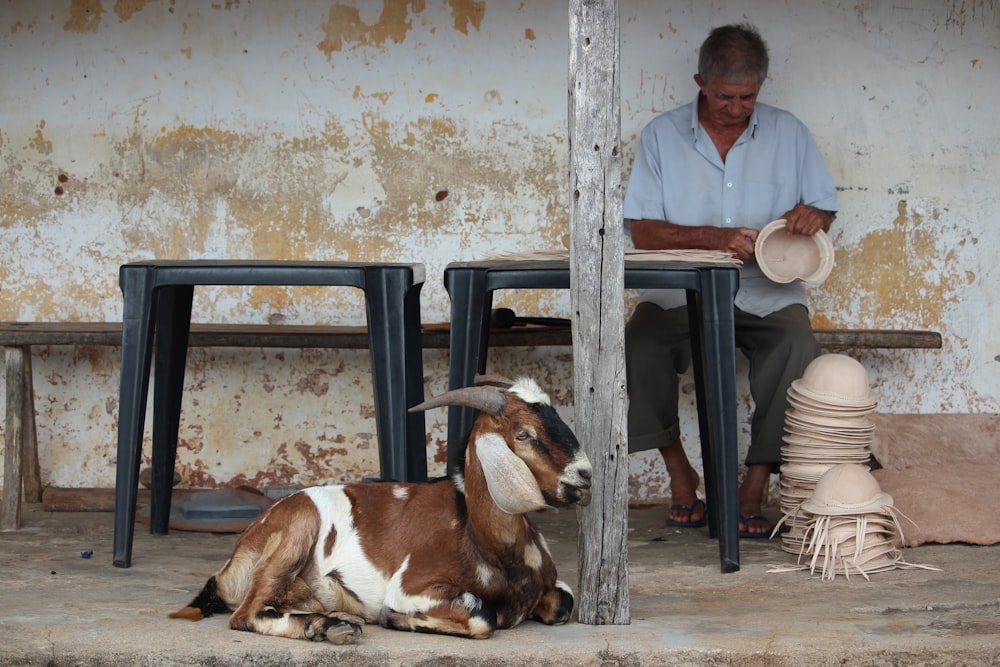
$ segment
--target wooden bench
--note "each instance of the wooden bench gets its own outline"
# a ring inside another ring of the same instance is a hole
[[[17,529],[19,525],[22,483],[26,502],[41,502],[42,491],[37,450],[30,349],[34,346],[120,346],[122,341],[121,323],[107,322],[2,322],[0,326],[0,347],[4,348],[6,379],[6,408],[4,482],[0,520],[0,530]],[[369,345],[367,328],[360,326],[221,324],[204,324],[192,323],[188,347],[316,348],[367,349]],[[883,348],[939,349],[942,345],[941,335],[934,331],[841,329],[816,331],[818,342],[827,351]],[[569,327],[536,326],[528,325],[490,331],[490,347],[543,346],[568,346],[573,343]],[[422,343],[425,349],[449,349],[448,323],[423,325]]]

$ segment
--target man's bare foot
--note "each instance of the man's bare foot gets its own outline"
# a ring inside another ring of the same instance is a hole
[[[739,490],[739,510],[741,518],[739,525],[739,533],[764,536],[771,531],[771,522],[761,514],[764,491],[774,468],[774,464],[753,464],[748,467],[746,476]]]
[[[772,530],[772,525],[769,519],[758,513],[748,514],[741,510],[741,518],[738,529],[741,534],[758,535],[765,536],[769,535]]]
[[[669,525],[682,526],[690,524],[704,525],[706,507],[703,501],[699,502],[697,491],[700,479],[697,472],[690,464],[680,442],[676,441],[669,446],[660,449],[670,477],[671,497],[672,507],[669,514]]]

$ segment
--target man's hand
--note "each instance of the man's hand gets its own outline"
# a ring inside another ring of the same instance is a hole
[[[782,216],[786,221],[785,229],[790,233],[811,236],[821,230],[828,231],[833,220],[834,215],[829,212],[807,205],[799,203]]]
[[[694,249],[725,251],[744,262],[752,256],[755,242],[759,232],[755,229],[742,227],[738,228],[727,228],[708,226],[686,227],[663,221],[649,220],[633,220],[631,224],[631,235],[635,248],[645,250]]]
[[[758,235],[758,230],[750,228],[738,228],[734,229],[722,228],[717,228],[719,235],[719,244],[718,249],[728,252],[734,257],[745,262],[753,255],[755,246],[756,239]]]

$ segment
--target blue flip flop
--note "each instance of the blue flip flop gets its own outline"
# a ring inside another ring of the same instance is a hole
[[[687,513],[689,521],[678,521],[668,518],[666,520],[666,525],[671,527],[696,528],[705,526],[707,522],[707,508],[703,500],[697,499],[689,506],[674,504],[671,505],[671,511],[679,510]],[[689,519],[700,504],[706,510],[701,519],[694,521]]]
[[[739,537],[746,539],[769,539],[772,531],[772,524],[768,518],[759,514],[752,515],[748,517],[741,514],[740,516],[740,520],[746,527],[749,523],[749,522],[754,520],[767,522],[767,530],[762,532],[750,532],[745,530],[739,532]]]

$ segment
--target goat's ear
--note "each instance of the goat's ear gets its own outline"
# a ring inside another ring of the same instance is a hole
[[[498,434],[490,433],[480,436],[475,443],[475,453],[481,465],[491,497],[501,510],[510,514],[522,514],[542,509],[548,508],[537,482],[527,465],[508,448],[506,441]]]

